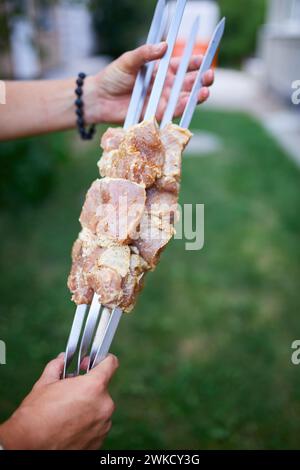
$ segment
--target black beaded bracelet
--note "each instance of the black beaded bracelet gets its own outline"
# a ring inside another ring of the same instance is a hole
[[[75,93],[77,97],[74,103],[76,107],[77,123],[77,127],[80,135],[83,140],[91,140],[95,133],[95,124],[93,124],[87,129],[85,128],[84,113],[83,90],[84,79],[86,78],[86,74],[82,72],[78,74],[76,82],[77,86],[75,90]]]

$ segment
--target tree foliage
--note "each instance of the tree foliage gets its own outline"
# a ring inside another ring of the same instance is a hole
[[[7,207],[14,208],[37,204],[41,202],[47,197],[56,181],[59,167],[67,161],[69,157],[65,145],[65,141],[63,135],[55,134],[56,135],[43,136],[1,143],[0,154],[0,162],[1,166],[0,179],[0,208]]]
[[[266,0],[248,0],[247,2],[234,0],[219,0],[222,15],[226,16],[227,20],[227,25],[220,52],[220,63],[223,65],[238,66],[244,58],[250,56],[255,52],[258,29],[264,23],[266,6]]]
[[[156,1],[154,0],[119,0],[115,3],[110,0],[91,0],[90,3],[97,43],[95,52],[100,52],[111,56],[116,57],[125,51],[134,48],[141,40],[147,32]]]

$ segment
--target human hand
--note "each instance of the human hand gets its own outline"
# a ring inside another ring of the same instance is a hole
[[[159,59],[163,56],[167,48],[167,44],[163,42],[155,45],[144,45],[132,51],[127,52],[111,63],[102,71],[96,75],[87,78],[85,84],[85,118],[87,123],[96,122],[122,123],[125,119],[131,96],[132,91],[137,74],[141,67],[148,62]],[[183,113],[190,92],[203,57],[199,56],[192,56],[180,96],[177,105],[175,113],[176,118]],[[161,120],[181,58],[172,58],[157,113],[157,119]],[[214,72],[210,70],[205,73],[203,80],[203,86],[198,96],[199,103],[207,100],[209,96],[209,87],[213,84],[214,78]]]
[[[61,355],[47,365],[41,377],[34,386],[32,390],[12,416],[0,426],[0,441],[5,449],[28,450],[68,450],[99,449],[111,426],[111,419],[114,409],[114,404],[107,389],[109,383],[118,366],[118,361],[115,356],[110,355],[94,369],[82,376],[60,380],[64,364],[64,357]]]

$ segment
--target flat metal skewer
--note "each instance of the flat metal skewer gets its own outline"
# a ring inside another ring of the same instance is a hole
[[[164,56],[161,60],[159,65],[147,108],[144,119],[147,120],[155,117],[156,112],[163,89],[169,65],[175,44],[180,26],[187,0],[177,0],[177,2],[174,16],[172,20],[166,41],[168,45],[168,48]]]
[[[108,353],[113,339],[123,312],[120,308],[115,308],[112,312],[102,341],[98,348],[97,352],[90,368],[96,367],[102,360],[104,360]]]
[[[165,56],[161,59],[150,97],[145,117],[144,119],[147,119],[146,115],[154,117],[158,106],[160,97],[167,74],[169,64],[174,47],[186,4],[186,0],[178,0],[176,6],[175,14],[172,20],[167,39],[168,48]],[[116,330],[121,317],[118,307],[111,313],[111,317],[103,338],[102,344],[99,345],[94,361],[91,366],[93,368],[103,360],[103,355],[106,350],[108,352]],[[153,114],[151,114],[151,110],[155,110]]]
[[[77,367],[77,376],[80,371],[80,366],[83,359],[87,354],[91,342],[95,333],[97,323],[98,323],[100,311],[102,306],[99,302],[99,295],[94,294],[93,298],[87,318],[82,337],[79,349]]]
[[[188,67],[194,48],[199,28],[199,17],[197,17],[193,24],[192,29],[185,48],[175,79],[169,99],[168,104],[161,122],[161,128],[163,128],[167,123],[171,122],[173,117],[180,93]]]
[[[88,367],[87,370],[89,370],[94,362],[99,346],[101,345],[106,331],[107,326],[110,320],[111,314],[110,310],[109,309],[105,307],[102,312],[100,319],[95,336],[91,349]]]
[[[65,361],[63,375],[64,379],[67,375],[67,370],[77,350],[83,326],[88,305],[83,304],[77,306],[67,344],[65,355]],[[81,361],[87,352],[93,336],[92,328],[88,327],[88,324],[95,328],[99,319],[99,314],[102,306],[99,302],[99,298],[95,293],[93,299],[83,332],[80,344],[78,356],[77,369],[72,375],[79,373]],[[127,127],[135,123],[135,112],[137,108],[142,109],[144,101],[144,93],[143,95],[144,86],[143,77],[149,81],[148,86],[150,82],[155,63],[151,64],[152,70],[145,76],[138,74],[131,99],[126,118]],[[161,24],[165,21],[166,5],[166,0],[159,0],[155,9],[147,40],[148,44],[154,43],[160,38],[163,33],[165,26]],[[105,331],[108,324],[109,317],[107,315],[107,310],[104,309],[105,314],[101,316],[96,335],[95,336],[91,351],[95,354],[99,345],[100,331],[98,336],[98,330],[104,331]]]
[[[126,129],[135,122],[136,115],[137,111],[137,103],[141,100],[144,87],[144,82],[147,75],[147,70],[148,68],[147,65],[141,69],[137,76],[133,90],[125,121],[123,127]],[[161,19],[163,16],[166,5],[166,0],[159,0],[156,6],[152,22],[147,39],[146,44],[154,44],[159,38],[159,34],[161,27]]]
[[[68,341],[65,354],[65,361],[63,375],[64,379],[67,375],[67,370],[71,363],[74,356],[76,352],[79,340],[87,309],[87,305],[78,305],[75,314]],[[69,374],[72,375],[74,374]]]
[[[203,77],[206,71],[208,71],[211,66],[224,33],[226,19],[224,17],[218,24],[215,30],[208,47],[200,68],[197,75],[196,79],[187,104],[180,122],[180,126],[187,129],[190,124],[196,107],[198,102],[198,97],[202,84]]]
[[[133,124],[137,124],[140,120],[143,108],[149,88],[150,83],[152,78],[156,61],[154,61],[147,64],[147,68],[145,73],[144,82],[141,98],[137,107],[136,112],[135,118]],[[164,11],[160,30],[156,41],[157,43],[161,42],[166,30],[168,19],[168,4],[167,4]],[[128,127],[124,126],[125,130]]]
[[[104,308],[99,322],[99,315],[102,307],[99,301],[99,295],[94,295],[82,337],[79,351],[77,369],[76,373],[79,373],[81,361],[87,355],[90,344],[96,331],[95,337],[92,345],[88,370],[94,367],[106,357],[123,312],[120,308],[116,308],[110,313],[109,309]],[[170,60],[180,25],[186,0],[177,0],[176,11],[172,21],[167,40],[170,39],[172,48],[168,42],[168,49],[163,59],[161,59],[156,78],[153,87],[145,117],[149,119],[155,116],[156,108],[154,104],[158,105],[167,73]],[[203,75],[210,67],[222,37],[225,25],[224,17],[216,28],[198,73],[190,96],[180,123],[182,127],[188,128],[198,101],[199,92],[202,85]],[[189,44],[185,49],[184,56],[178,69],[174,84],[175,88],[171,94],[169,103],[162,121],[161,126],[170,121],[171,122],[182,86],[193,47]],[[85,317],[87,305],[81,305],[77,307],[66,350],[64,377],[76,351]],[[140,75],[139,83],[136,87],[135,100],[130,99],[136,106],[136,114],[133,113],[134,108],[133,104],[129,117],[129,108],[126,120],[128,126],[135,124],[139,107],[141,112],[146,93],[144,87],[141,92],[141,83],[145,88],[145,82],[148,71],[150,84],[153,68],[150,75],[149,68],[146,73]],[[153,21],[156,25],[156,38],[162,33],[157,31],[162,28],[157,19],[158,12],[164,2],[160,1],[155,11]],[[196,29],[195,21],[190,38],[193,39]],[[152,23],[153,27],[148,36],[154,38],[155,29]],[[154,88],[159,93],[159,97],[153,92]],[[165,56],[169,56],[168,62],[164,62]],[[160,82],[156,83],[158,74]],[[177,31],[174,38],[175,27]],[[142,84],[141,77],[144,81]],[[154,67],[154,63],[150,65]]]
[[[103,343],[108,347],[108,351],[121,317],[119,308],[113,310],[111,315],[104,334],[102,338],[97,336],[94,341],[92,346],[93,354],[97,347],[97,351],[94,358],[90,358],[88,369],[95,367],[103,358]],[[135,102],[133,99],[133,95],[131,100],[128,113],[124,125],[124,129],[138,122],[139,117],[137,113],[141,112],[147,92],[146,85],[149,86],[155,64],[154,61],[150,66],[144,78],[143,90],[146,92],[140,94],[139,99],[137,91],[135,95]],[[154,37],[158,35],[162,35],[166,25],[166,15],[164,10],[160,19],[161,24],[158,23],[156,15],[157,9],[152,22],[155,22],[155,27],[152,33]],[[137,81],[138,79],[141,84],[143,75],[138,74]],[[102,323],[102,329],[108,319],[107,315],[106,318]],[[182,8],[181,6],[182,0],[179,0],[177,8]],[[137,112],[134,116],[133,110],[135,104]],[[168,70],[168,66],[165,71],[165,77]],[[182,18],[182,14],[181,13],[180,22]],[[109,338],[111,339],[109,344]]]
[[[186,106],[185,111],[180,123],[180,127],[188,128],[198,103],[198,95],[202,85],[203,74],[210,68],[223,35],[225,26],[225,19],[224,17],[217,26],[213,36],[211,40],[196,78],[190,98]],[[93,363],[91,367],[94,367],[102,361],[106,356],[108,352],[119,322],[121,317],[119,309],[115,309],[112,314],[104,336],[102,344],[99,347]],[[180,79],[178,79],[178,88],[179,86],[179,82],[183,83],[184,77],[180,73]],[[174,92],[173,100],[177,102],[176,96]],[[186,55],[189,51],[185,51]],[[152,99],[156,99],[150,95]],[[152,106],[151,102],[149,106]]]

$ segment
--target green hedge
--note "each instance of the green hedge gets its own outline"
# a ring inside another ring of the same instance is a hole
[[[256,48],[257,34],[260,26],[264,23],[266,11],[266,0],[248,0],[247,2],[234,0],[219,0],[222,15],[227,16],[227,25],[220,52],[220,64],[226,66],[239,66],[243,59],[254,54]]]
[[[119,0],[115,3],[110,0],[91,0],[90,5],[93,17],[93,22],[97,40],[96,51],[114,57],[118,56],[127,50],[134,48],[142,39],[147,33],[156,1],[154,0],[140,1],[134,0]]]
[[[0,163],[1,167],[0,178],[0,207],[13,207],[36,204],[42,201],[48,195],[54,184],[60,163],[64,162],[68,158],[68,154],[65,149],[64,140],[64,136],[57,134],[56,135],[24,139],[8,142],[0,143]]]

